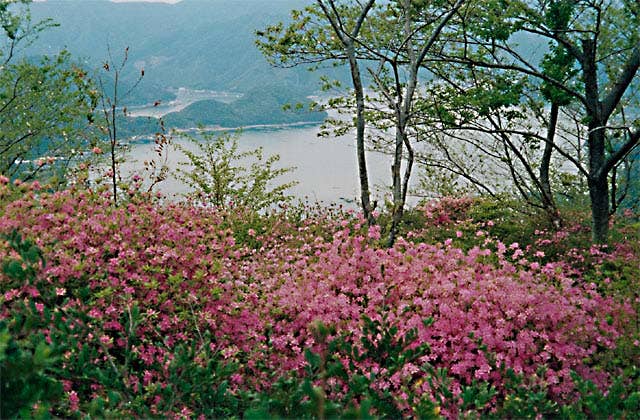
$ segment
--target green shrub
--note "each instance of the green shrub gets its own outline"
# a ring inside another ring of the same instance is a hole
[[[51,405],[60,400],[63,394],[63,388],[56,375],[61,366],[59,349],[55,344],[47,342],[46,338],[40,331],[46,324],[35,301],[26,299],[13,302],[12,312],[14,316],[0,321],[0,418],[11,418],[19,416],[25,418],[45,418]],[[0,301],[4,301],[4,291],[28,284],[33,285],[37,280],[36,275],[44,261],[41,251],[31,240],[23,240],[17,230],[8,235],[3,235],[2,239],[7,240],[10,248],[15,252],[16,257],[9,257],[2,261],[2,274],[7,280],[2,284]]]
[[[197,151],[177,144],[176,148],[188,158],[189,162],[181,164],[187,169],[177,169],[177,177],[193,190],[187,197],[198,203],[225,207],[232,206],[247,207],[257,211],[265,210],[275,205],[292,200],[285,191],[297,183],[293,182],[281,184],[274,184],[279,177],[292,171],[295,168],[276,168],[280,157],[275,155],[264,158],[262,148],[239,152],[238,134],[225,133],[218,135],[202,131],[202,139],[186,136]]]

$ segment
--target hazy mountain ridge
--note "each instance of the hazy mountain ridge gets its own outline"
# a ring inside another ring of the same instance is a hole
[[[173,5],[160,3],[114,3],[104,0],[62,1],[49,0],[41,3],[33,3],[31,7],[34,20],[52,17],[61,26],[47,30],[29,50],[29,54],[52,54],[65,47],[75,56],[92,68],[99,68],[111,53],[114,62],[120,62],[125,48],[129,47],[129,61],[123,75],[125,85],[135,80],[141,69],[145,70],[144,80],[129,99],[129,103],[146,103],[156,94],[160,100],[171,96],[164,92],[158,92],[159,88],[182,87],[222,91],[247,92],[258,87],[286,82],[297,88],[303,88],[306,95],[318,88],[318,75],[307,71],[304,67],[292,69],[280,69],[270,66],[254,44],[254,32],[270,23],[287,20],[291,9],[303,7],[308,1],[292,0],[271,1],[263,0],[231,1],[227,0],[185,1]]]
[[[168,102],[175,98],[174,89],[180,87],[244,94],[243,98],[231,104],[211,100],[192,104],[181,111],[168,114],[164,119],[167,128],[192,128],[201,124],[227,127],[321,121],[327,114],[282,109],[285,104],[308,103],[306,97],[319,88],[319,73],[307,71],[305,66],[286,69],[272,67],[255,46],[255,31],[280,21],[288,21],[291,9],[305,7],[309,0],[205,0],[184,0],[178,4],[155,3],[114,3],[107,0],[84,0],[72,1],[50,0],[31,4],[34,22],[50,17],[61,26],[49,29],[28,49],[27,54],[53,54],[65,48],[102,78],[107,94],[113,90],[113,74],[99,70],[108,58],[116,67],[123,59],[125,48],[129,47],[128,60],[120,79],[120,92],[128,92],[144,68],[145,74],[141,82],[128,96],[121,98],[120,105],[152,104],[156,101]],[[156,119],[132,117],[123,120],[121,133],[131,136],[155,133],[159,127]],[[344,80],[349,77],[343,68],[322,69],[325,74]]]

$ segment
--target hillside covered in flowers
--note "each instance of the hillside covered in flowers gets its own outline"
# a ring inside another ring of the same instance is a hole
[[[384,247],[379,226],[369,227],[361,215],[339,209],[293,206],[262,215],[236,206],[225,209],[185,203],[171,204],[132,190],[128,200],[115,208],[107,193],[78,188],[53,193],[42,190],[37,183],[14,185],[0,184],[0,262],[0,358],[2,362],[2,415],[78,417],[320,417],[523,417],[556,416],[575,418],[608,416],[632,418],[640,412],[639,251],[636,219],[618,220],[615,243],[607,247],[580,247],[580,238],[588,238],[589,230],[577,224],[557,233],[537,230],[532,220],[523,221],[486,201],[463,198],[431,202],[412,211],[395,246]]]

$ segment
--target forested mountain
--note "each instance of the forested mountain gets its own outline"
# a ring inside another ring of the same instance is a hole
[[[303,97],[304,90],[281,84],[276,84],[252,89],[241,98],[231,103],[226,103],[211,99],[198,101],[177,112],[172,112],[162,117],[166,128],[190,129],[200,126],[216,126],[226,128],[244,127],[259,125],[322,122],[327,115],[324,111],[311,111],[309,100],[303,98],[301,103],[297,99]],[[160,121],[153,117],[128,117],[120,121],[120,131],[123,136],[130,137],[141,135],[146,135],[160,131]]]
[[[303,88],[307,95],[318,88],[318,76],[304,68],[278,69],[270,66],[254,44],[254,33],[268,24],[288,19],[290,9],[303,7],[308,2],[304,0],[205,0],[185,0],[176,4],[150,3],[115,3],[105,0],[50,0],[31,4],[31,9],[34,22],[49,17],[60,25],[42,33],[41,38],[24,53],[35,55],[54,53],[66,47],[75,56],[91,68],[97,69],[111,54],[115,62],[120,62],[125,48],[129,47],[129,60],[124,72],[125,86],[137,77],[141,69],[146,70],[143,81],[128,99],[128,103],[147,103],[154,99],[165,99],[172,95],[164,90],[169,87],[183,87],[245,93],[257,87],[285,82],[297,88]]]
[[[278,84],[253,89],[240,99],[234,102],[227,104],[214,100],[198,101],[178,112],[171,113],[165,116],[164,121],[168,126],[187,128],[194,127],[199,124],[212,125],[219,125],[225,127],[233,127],[269,124],[284,124],[304,121],[305,122],[322,121],[327,114],[323,112],[310,112],[307,103],[302,103],[298,110],[294,105],[289,110],[287,106],[303,95],[303,90],[291,88]]]

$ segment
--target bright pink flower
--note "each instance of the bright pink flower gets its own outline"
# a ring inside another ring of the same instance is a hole
[[[144,386],[148,386],[153,380],[153,373],[148,370],[144,370],[143,377],[143,384]]]
[[[294,223],[282,217],[265,229],[259,250],[250,249],[228,226],[248,226],[240,207],[231,211],[174,204],[158,205],[135,198],[117,209],[111,205],[110,196],[84,191],[66,191],[36,198],[32,193],[8,204],[0,221],[3,232],[19,226],[43,246],[47,263],[42,274],[65,308],[82,310],[91,317],[69,329],[97,352],[90,360],[109,370],[109,356],[103,351],[117,343],[117,355],[129,344],[139,370],[126,384],[133,393],[145,382],[166,386],[175,346],[186,344],[200,332],[210,332],[213,342],[199,351],[194,363],[206,363],[206,349],[240,366],[230,386],[239,389],[249,384],[267,389],[278,375],[305,371],[304,349],[325,350],[317,334],[318,321],[347,336],[353,346],[361,346],[362,315],[397,325],[399,338],[414,327],[419,335],[411,346],[426,342],[432,350],[420,363],[408,364],[400,371],[389,372],[370,359],[354,361],[360,370],[377,373],[373,389],[388,389],[397,400],[408,386],[422,379],[417,389],[432,398],[421,364],[427,362],[449,371],[449,390],[454,396],[475,379],[489,379],[499,394],[504,392],[504,380],[485,355],[490,353],[497,363],[532,377],[540,364],[548,365],[546,380],[554,383],[548,394],[558,401],[571,397],[571,370],[604,386],[608,381],[606,373],[593,372],[591,358],[596,350],[613,346],[622,329],[617,320],[610,326],[606,317],[616,320],[635,316],[633,312],[604,297],[565,261],[541,264],[536,249],[513,247],[506,257],[507,247],[485,232],[486,244],[467,251],[453,247],[455,241],[448,237],[441,246],[401,239],[390,249],[377,245],[381,228],[362,225],[355,234],[345,228],[362,223],[360,214],[333,219],[323,214]],[[456,237],[473,228],[465,222],[465,203],[453,201],[430,207],[431,223],[461,222]],[[90,308],[67,291],[80,281],[94,292]],[[31,292],[25,287],[5,293],[5,306],[14,305],[18,296],[27,296]],[[128,317],[135,304],[140,314],[130,340]],[[64,357],[64,363],[72,367],[80,347]],[[162,416],[179,416],[182,405]],[[423,319],[433,317],[433,324],[425,327]],[[104,396],[104,389],[95,388],[95,396]],[[424,232],[415,231],[416,238],[425,238]],[[608,258],[602,253],[589,258]]]
[[[76,391],[70,391],[68,394],[69,403],[69,407],[72,412],[78,411],[79,407],[79,398]]]
[[[5,291],[4,298],[6,302],[8,302],[12,300],[17,296],[19,296],[20,292],[18,289],[12,289],[6,292]]]

